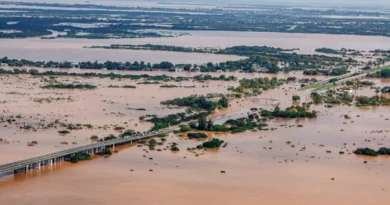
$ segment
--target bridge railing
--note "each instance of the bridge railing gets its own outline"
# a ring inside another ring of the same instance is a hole
[[[166,134],[174,131],[167,128],[167,130],[162,130],[157,132],[147,133],[144,135],[140,135],[126,136],[122,138],[105,141],[92,144],[88,145],[81,146],[74,148],[59,151],[52,153],[34,157],[28,159],[22,160],[17,161],[1,165],[0,166],[0,173],[8,172],[13,169],[14,170],[23,168],[27,165],[43,161],[66,156],[89,150],[118,144],[125,143],[136,140],[147,138],[161,134]]]

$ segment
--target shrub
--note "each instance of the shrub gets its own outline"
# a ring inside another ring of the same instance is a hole
[[[111,135],[108,136],[103,138],[104,139],[100,139],[100,141],[104,141],[116,139],[117,137],[111,134]]]
[[[48,85],[42,87],[46,89],[52,88],[63,89],[95,89],[96,87],[96,86],[88,84],[52,84]]]
[[[217,132],[227,132],[228,130],[228,128],[226,126],[222,125],[213,125],[210,130],[210,131]]]
[[[72,163],[76,163],[80,161],[89,160],[91,159],[91,156],[89,154],[81,153],[83,154],[78,154],[74,156],[71,156],[69,160],[67,161],[70,161]]]
[[[58,133],[63,134],[69,134],[71,132],[67,130],[61,130],[59,131],[58,132]]]
[[[320,96],[317,92],[313,92],[309,95],[313,98],[314,103],[317,104],[321,103],[322,99],[321,94]]]
[[[126,128],[118,126],[114,128],[114,130],[119,131],[124,129]]]
[[[202,145],[203,148],[216,148],[221,146],[224,142],[223,140],[220,140],[216,138],[214,138],[210,141],[204,142]]]
[[[383,93],[390,93],[390,86],[386,86],[382,88],[381,91]]]
[[[92,135],[90,139],[93,140],[98,140],[100,138],[98,136],[94,135],[93,136]]]
[[[124,88],[130,88],[135,89],[136,87],[137,86],[129,85],[125,85],[121,87]]]
[[[354,154],[361,155],[374,156],[378,156],[378,152],[372,149],[368,148],[359,148],[353,152],[356,153]]]
[[[275,107],[274,111],[264,110],[261,111],[261,115],[264,117],[271,117],[290,118],[316,118],[317,116],[316,112],[314,111],[310,112],[306,111],[303,107],[299,106],[293,106],[289,107],[284,110],[280,110],[279,106]]]
[[[292,98],[293,101],[299,101],[300,100],[300,96],[294,95]]]
[[[188,125],[181,125],[179,126],[180,128],[180,132],[187,132],[191,130],[191,127]]]
[[[378,150],[378,154],[383,155],[390,155],[390,148],[387,148],[383,147]]]
[[[192,138],[199,139],[204,139],[208,137],[206,134],[202,133],[188,133],[187,135],[191,140]]]

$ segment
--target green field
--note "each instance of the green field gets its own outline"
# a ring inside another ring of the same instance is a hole
[[[368,73],[374,73],[381,70],[386,69],[390,69],[390,66],[384,66],[382,67],[368,71]]]
[[[304,90],[311,89],[317,89],[321,88],[325,86],[325,84],[319,84],[315,83],[311,85],[303,88]]]
[[[329,85],[329,83],[327,84],[317,83],[315,83],[311,85],[303,88],[302,90],[313,89],[319,89],[324,87],[325,86]],[[378,68],[371,70],[370,70],[364,73],[374,73],[381,70],[386,69],[390,69],[390,66],[384,66],[379,68]],[[331,85],[330,88],[333,88]]]

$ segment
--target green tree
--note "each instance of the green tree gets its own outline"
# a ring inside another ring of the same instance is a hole
[[[30,71],[29,69],[29,74],[34,75],[40,74],[39,73],[39,71],[35,69],[31,69]]]
[[[292,98],[293,101],[299,101],[300,100],[300,96],[294,95]]]
[[[184,70],[186,71],[190,71],[191,69],[191,64],[187,64],[185,65],[184,66]]]
[[[277,73],[281,70],[279,68],[276,64],[272,64],[272,65],[268,67],[268,72],[271,73]]]
[[[174,65],[170,62],[164,61],[160,63],[159,66],[160,69],[170,69],[174,67]]]
[[[207,128],[207,120],[205,116],[203,116],[199,118],[198,121],[198,130],[206,130]]]
[[[229,106],[228,100],[225,96],[223,97],[218,101],[219,105],[220,105],[225,108]]]
[[[211,120],[210,119],[207,123],[207,130],[210,131],[212,130],[213,126],[213,121]]]

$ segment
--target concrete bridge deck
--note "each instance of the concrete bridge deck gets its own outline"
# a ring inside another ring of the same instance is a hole
[[[67,157],[78,154],[83,153],[92,154],[100,151],[107,147],[112,146],[130,143],[130,142],[147,138],[161,134],[167,134],[174,131],[174,130],[168,129],[164,130],[142,134],[130,136],[126,136],[121,138],[105,141],[83,146],[78,147],[64,150],[27,159],[9,163],[7,164],[0,165],[0,176],[8,174],[13,173],[19,170],[23,170],[23,172],[27,172],[30,168],[36,168],[40,169],[41,166],[46,165],[50,166],[57,162],[62,161]]]

